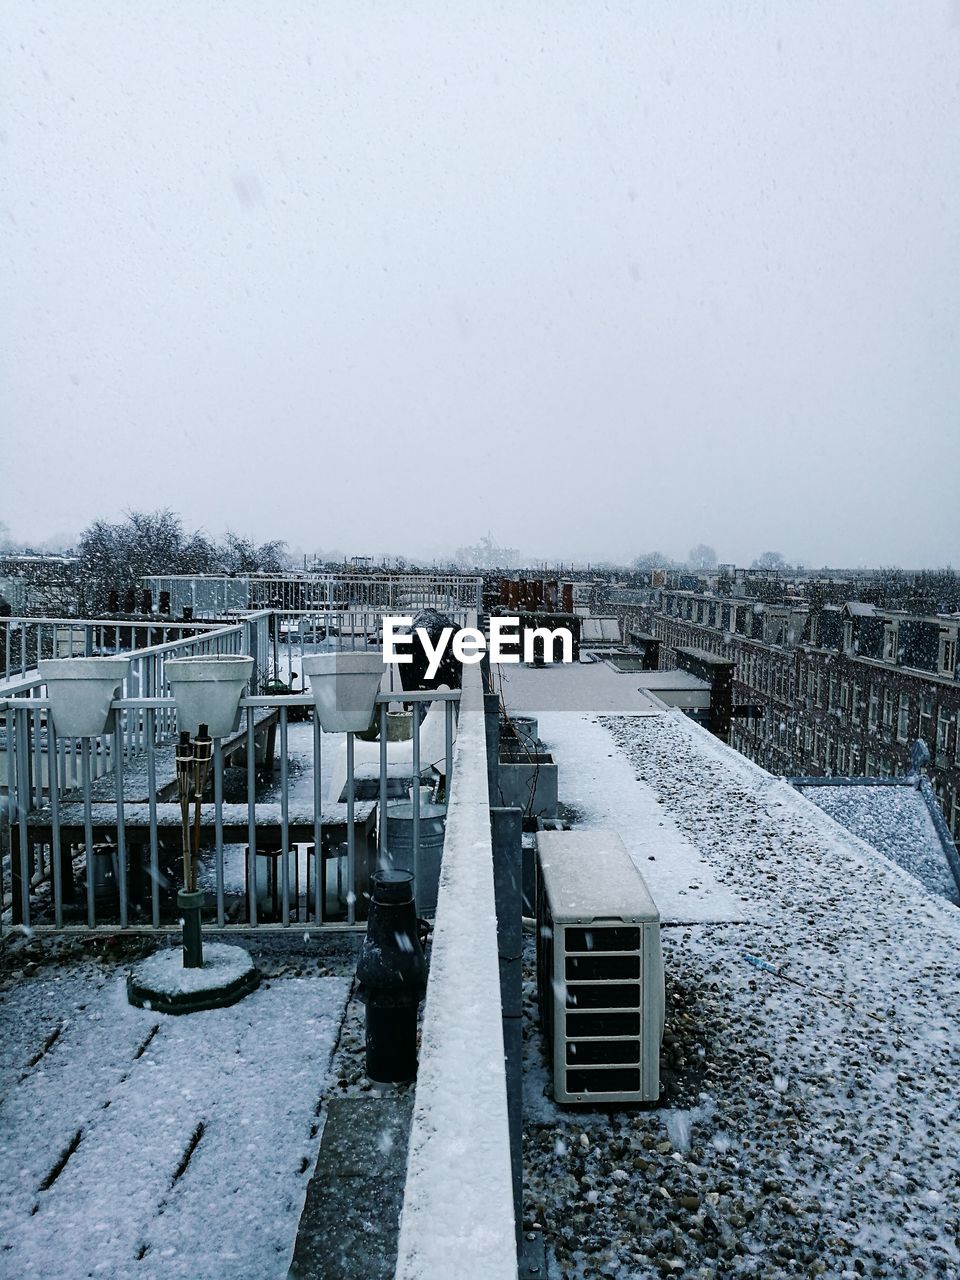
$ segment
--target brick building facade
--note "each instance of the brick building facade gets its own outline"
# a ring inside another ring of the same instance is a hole
[[[896,776],[910,772],[913,743],[922,739],[930,753],[929,774],[954,839],[960,838],[960,693],[957,616],[919,616],[854,602],[812,610],[799,598],[772,603],[686,591],[664,591],[645,608],[632,610],[628,625],[644,627],[660,640],[660,668],[676,667],[678,649],[698,649],[733,662],[731,745],[773,773],[791,776]]]

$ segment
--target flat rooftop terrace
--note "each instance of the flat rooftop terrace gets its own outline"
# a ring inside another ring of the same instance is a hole
[[[618,672],[601,659],[594,662],[582,662],[566,665],[557,663],[538,668],[524,664],[499,666],[495,668],[494,681],[508,710],[516,713],[592,711],[607,714],[654,715],[661,709],[640,689],[639,672]]]

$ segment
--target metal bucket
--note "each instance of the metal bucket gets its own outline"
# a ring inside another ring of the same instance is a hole
[[[116,909],[119,904],[119,882],[118,849],[115,843],[99,843],[92,846],[92,874],[95,904],[99,908],[112,907]]]
[[[413,723],[412,713],[408,711],[387,712],[387,740],[391,742],[406,741],[412,739]]]
[[[387,867],[391,869],[403,868],[420,875],[415,879],[414,890],[418,914],[422,916],[433,916],[436,910],[445,825],[446,805],[420,804],[419,843],[419,867],[415,866],[413,838],[413,802],[401,802],[387,806],[386,843]]]

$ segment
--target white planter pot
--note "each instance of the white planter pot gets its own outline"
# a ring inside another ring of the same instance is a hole
[[[302,666],[304,674],[309,677],[316,710],[323,730],[327,732],[363,732],[371,726],[374,717],[376,697],[385,668],[381,653],[334,652],[303,657]]]
[[[188,657],[168,659],[165,664],[165,673],[176,704],[178,729],[195,737],[201,724],[206,724],[211,737],[224,737],[233,732],[237,723],[240,699],[254,666],[254,657],[239,655],[197,655]]]
[[[60,737],[82,737],[98,735],[111,729],[110,705],[129,670],[130,660],[128,656],[97,656],[39,660],[38,665],[39,674],[46,684],[55,731]]]

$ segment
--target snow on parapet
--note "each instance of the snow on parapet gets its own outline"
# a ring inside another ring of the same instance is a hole
[[[479,667],[465,665],[453,778],[447,821],[399,1243],[396,1280],[515,1280],[517,1268],[488,795],[483,697]]]

